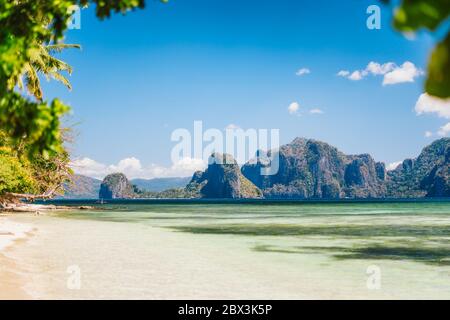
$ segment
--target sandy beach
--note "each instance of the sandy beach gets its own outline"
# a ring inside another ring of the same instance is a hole
[[[261,254],[262,260],[255,260],[253,255],[244,255],[239,243],[222,243],[208,237],[193,238],[185,234],[130,224],[62,219],[44,216],[21,215],[2,219],[3,230],[18,230],[14,235],[8,235],[8,245],[3,248],[1,283],[2,299],[181,299],[300,299],[323,298],[330,299],[352,294],[352,289],[344,286],[338,290],[327,284],[328,280],[318,281],[318,274],[311,273],[306,263],[304,272],[299,272],[299,266],[293,265],[282,274]],[[81,275],[80,288],[69,287],[70,278],[78,269]],[[276,257],[279,262],[283,263],[283,257]],[[27,235],[33,227],[33,232]],[[364,288],[359,294],[364,294]]]
[[[447,205],[434,204],[430,205],[391,205],[273,207],[255,206],[138,206],[126,209],[87,212],[83,211],[52,213],[43,215],[15,214],[0,217],[0,237],[2,246],[0,253],[0,299],[415,299],[449,299],[450,270],[446,261],[447,239],[444,232],[449,222]],[[382,258],[373,255],[355,259],[343,259],[344,252],[361,245],[390,247],[401,245],[419,250],[417,255],[396,248],[403,256]],[[287,229],[278,235],[244,235],[223,233],[257,229],[269,225],[272,231],[278,232],[276,228],[297,228],[306,232],[305,226],[316,227],[313,235],[290,236]],[[379,268],[382,276],[380,288],[375,290],[367,286],[368,277],[367,270],[371,265]],[[430,261],[422,261],[423,253],[430,248]],[[413,237],[414,232],[428,232],[426,238]],[[427,215],[417,214],[415,210],[433,212]],[[197,233],[204,226],[209,228],[207,233]],[[380,231],[389,233],[380,237],[375,234]],[[343,252],[337,260],[335,250]],[[340,236],[340,228],[349,228]],[[183,232],[179,227],[196,232]],[[359,232],[353,236],[347,232]]]
[[[4,216],[0,216],[0,295],[0,299],[27,299],[31,298],[24,289],[26,282],[26,277],[20,274],[20,268],[12,259],[7,256],[13,249],[14,246],[25,245],[27,238],[32,237],[33,227],[29,224],[19,223],[15,222],[3,215]]]
[[[151,229],[134,225],[129,226],[117,223],[67,220],[43,216],[32,216],[20,215],[9,219],[3,226],[30,226],[33,220],[38,230],[25,241],[13,242],[4,250],[9,267],[2,277],[6,284],[3,288],[6,298],[59,299],[198,299],[236,299],[247,298],[264,299],[271,290],[270,298],[309,298],[307,293],[296,290],[297,286],[283,280],[280,285],[274,286],[273,270],[263,270],[265,265],[255,265],[250,256],[235,260],[236,248],[229,247],[219,255],[218,248],[202,239],[188,241],[186,234]],[[73,269],[81,272],[81,287],[73,289],[67,285]],[[314,284],[305,277],[304,282],[305,288]],[[141,242],[143,238],[151,241]],[[125,228],[130,232],[123,232]]]

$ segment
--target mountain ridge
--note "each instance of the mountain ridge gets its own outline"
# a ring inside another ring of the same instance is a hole
[[[211,158],[226,159],[222,162],[212,161],[205,171],[198,171],[190,178],[168,178],[154,179],[152,183],[161,182],[168,188],[156,190],[145,190],[141,185],[151,180],[140,180],[141,186],[136,186],[134,180],[128,181],[124,175],[122,186],[126,189],[124,196],[134,198],[228,198],[236,199],[247,198],[290,199],[352,199],[450,197],[450,138],[441,138],[424,147],[416,158],[406,159],[394,170],[388,171],[384,163],[375,161],[370,154],[347,155],[327,143],[313,139],[295,138],[292,142],[282,146],[277,150],[269,151],[269,155],[279,155],[279,170],[275,175],[269,176],[261,175],[261,170],[268,165],[267,159],[252,159],[240,168],[231,155],[213,154]],[[101,180],[84,177],[75,182],[81,185],[81,194],[86,194],[86,190],[93,192],[100,187]],[[69,196],[74,194],[74,190],[69,188]],[[91,182],[94,186],[88,187]]]

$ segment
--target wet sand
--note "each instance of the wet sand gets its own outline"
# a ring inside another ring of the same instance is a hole
[[[0,254],[0,263],[1,267],[0,272],[0,300],[17,300],[30,299],[31,297],[27,295],[23,287],[27,281],[18,275],[16,271],[18,267],[12,260],[5,257],[4,255]]]
[[[32,297],[27,294],[24,288],[27,282],[27,277],[22,272],[20,266],[8,255],[13,254],[14,247],[26,245],[27,239],[33,236],[30,225],[23,225],[12,222],[12,221],[4,216],[0,216],[0,300],[18,300],[29,299]]]

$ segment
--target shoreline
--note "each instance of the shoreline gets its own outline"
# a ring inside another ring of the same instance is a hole
[[[13,251],[16,246],[23,245],[32,236],[32,232],[36,229],[30,224],[18,223],[10,220],[6,215],[2,214],[0,217],[0,266],[2,266],[0,269],[0,300],[23,300],[32,299],[32,297],[28,294],[24,288],[27,282],[23,275],[22,276],[20,267],[13,258],[9,257],[9,253]]]
[[[378,198],[356,199],[243,199],[209,198],[140,198],[127,199],[121,198],[104,200],[94,199],[54,199],[36,203],[52,205],[63,207],[69,207],[73,209],[90,205],[90,209],[99,209],[102,205],[153,204],[180,204],[184,205],[209,204],[222,204],[257,205],[261,204],[270,205],[303,205],[320,204],[345,205],[352,204],[397,203],[401,204],[428,203],[450,203],[450,197],[442,198]]]
[[[15,213],[33,213],[37,215],[42,214],[48,212],[60,211],[75,210],[91,210],[96,208],[89,206],[65,206],[53,204],[41,204],[27,203],[21,202],[19,203],[11,204],[5,207],[0,207],[0,216]]]
[[[12,246],[16,242],[29,236],[33,229],[33,225],[29,224],[15,222],[9,219],[7,215],[0,215],[0,254],[6,249]]]

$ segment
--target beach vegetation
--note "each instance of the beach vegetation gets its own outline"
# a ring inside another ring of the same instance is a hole
[[[71,90],[71,86],[66,74],[72,74],[72,67],[54,55],[68,48],[79,48],[78,44],[63,44],[64,34],[69,25],[74,5],[84,7],[91,4],[95,5],[97,18],[101,19],[108,18],[114,13],[125,13],[131,9],[144,7],[144,0],[121,0],[115,1],[93,0],[48,0],[44,1],[24,0],[0,0],[0,134],[2,138],[0,157],[0,200],[3,205],[19,198],[31,199],[35,197],[46,198],[53,194],[66,179],[69,172],[69,157],[64,141],[61,119],[69,111],[69,107],[59,99],[45,100],[40,83],[41,78],[53,79],[60,82]]]

